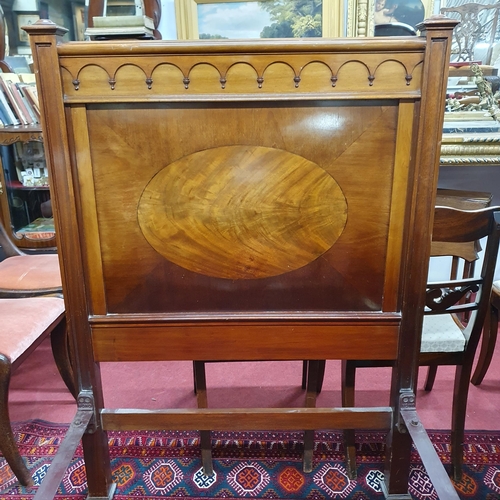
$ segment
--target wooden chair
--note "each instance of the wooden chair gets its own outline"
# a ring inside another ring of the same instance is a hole
[[[31,297],[27,298],[9,299],[0,298],[0,320],[2,324],[0,331],[0,449],[15,475],[23,486],[33,485],[32,477],[19,453],[11,427],[8,408],[8,394],[11,375],[45,338],[50,334],[53,354],[59,371],[70,392],[75,396],[75,387],[67,350],[67,338],[64,301],[57,297]]]
[[[500,207],[493,207],[477,211],[463,211],[445,207],[436,207],[435,214],[433,236],[433,241],[456,243],[487,238],[483,266],[477,277],[428,283],[419,361],[419,365],[456,365],[456,371],[453,400],[451,434],[452,454],[452,474],[456,481],[461,479],[463,456],[462,448],[470,375],[475,354],[488,308],[499,244],[500,228]],[[356,367],[391,366],[382,361],[344,360],[342,364],[342,405],[349,408],[354,406]],[[345,430],[345,438],[349,469],[354,476],[355,474],[354,429]],[[460,320],[458,315],[465,311],[470,312],[470,318],[465,326]],[[466,295],[470,295],[470,300],[464,303],[460,300]]]
[[[468,3],[451,7],[441,8],[441,13],[447,15],[455,16],[459,19],[460,23],[455,29],[453,38],[454,42],[452,49],[452,58],[458,62],[463,61],[474,61],[474,50],[478,41],[485,40],[489,45],[486,56],[482,63],[487,65],[491,63],[491,56],[497,30],[500,7],[500,3],[492,4]]]
[[[62,294],[62,284],[58,258],[57,254],[27,254],[18,249],[8,236],[2,224],[0,222],[0,246],[6,258],[0,262],[0,297],[9,298],[38,296],[52,294]]]
[[[473,276],[476,262],[479,258],[479,254],[481,250],[481,246],[479,241],[462,242],[445,242],[431,241],[431,257],[437,257],[446,256],[451,257],[450,274],[450,279],[457,279],[460,271],[463,279]],[[492,193],[464,190],[460,190],[444,188],[438,188],[436,198],[436,206],[443,206],[465,210],[477,210],[491,206]],[[321,392],[325,373],[326,364],[323,360],[319,367],[319,371],[316,383],[318,395]],[[429,366],[429,370],[427,376],[427,390],[431,390],[437,371],[437,365],[435,366]],[[303,361],[302,389],[306,389],[308,368],[308,361]],[[467,311],[463,316],[467,318]],[[459,267],[461,261],[463,266]]]
[[[486,316],[479,357],[473,375],[470,382],[476,386],[481,384],[486,374],[492,359],[495,348],[498,332],[500,304],[500,281],[496,281],[493,285],[492,289],[489,314]]]
[[[57,254],[27,254],[19,250],[9,238],[0,222],[0,245],[5,257],[0,263],[0,319],[4,326],[0,331],[0,449],[21,484],[25,486],[33,484],[31,475],[19,454],[11,428],[8,409],[8,394],[11,372],[21,364],[48,335],[51,335],[51,345],[55,361],[62,378],[72,395],[76,398],[76,386],[69,355],[64,302],[62,298],[62,284]]]

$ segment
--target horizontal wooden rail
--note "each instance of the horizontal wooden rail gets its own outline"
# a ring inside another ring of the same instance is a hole
[[[275,429],[298,430],[363,428],[368,429],[389,429],[392,423],[392,409],[388,407],[375,407],[373,408],[307,408],[215,409],[182,409],[160,410],[125,409],[105,409],[101,411],[102,427],[106,430],[159,430],[163,429],[186,430],[218,430],[222,431],[239,430],[270,430]]]

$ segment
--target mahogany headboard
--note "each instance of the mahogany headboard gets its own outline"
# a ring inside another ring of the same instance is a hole
[[[81,393],[79,407],[92,410],[94,418],[84,437],[90,492],[96,496],[110,494],[109,458],[104,430],[131,428],[249,429],[269,425],[292,428],[391,427],[394,456],[388,461],[387,488],[396,494],[406,487],[410,446],[399,419],[400,406],[414,408],[414,385],[439,155],[451,31],[455,23],[438,16],[425,22],[421,37],[364,39],[173,42],[158,41],[58,42],[61,30],[44,19],[29,28],[42,108],[44,137],[50,174],[68,318],[71,328]],[[372,409],[280,409],[157,411],[110,410],[104,407],[98,365],[102,361],[180,360],[325,359],[394,359],[391,407]]]

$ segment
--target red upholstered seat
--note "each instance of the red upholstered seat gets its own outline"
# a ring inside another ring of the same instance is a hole
[[[0,263],[0,289],[21,290],[35,290],[40,291],[43,289],[61,289],[62,285],[59,267],[58,256],[55,254],[44,254],[40,255],[22,255],[10,257]]]
[[[55,297],[34,297],[18,299],[0,299],[0,320],[2,325],[0,329],[0,353],[6,356],[13,363],[43,334],[55,323],[59,321],[65,310],[63,299]]]
[[[9,236],[2,224],[0,222],[0,246],[5,256],[4,260],[0,263],[0,297],[5,298],[33,297],[51,294],[62,294],[62,284],[58,258],[57,254],[53,253],[41,254],[26,254],[16,246]]]

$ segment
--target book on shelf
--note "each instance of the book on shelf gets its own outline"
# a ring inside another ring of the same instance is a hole
[[[6,118],[8,122],[4,122],[4,126],[20,125],[20,121],[14,113],[14,112],[6,94],[2,89],[0,84],[0,108],[3,114]]]
[[[16,117],[21,125],[27,125],[28,123],[27,119],[24,116],[12,92],[10,84],[12,81],[18,79],[17,75],[11,73],[0,73],[0,85],[9,102]],[[15,77],[11,76],[15,75]]]
[[[99,16],[93,17],[93,28],[111,28],[138,27],[144,27],[154,31],[154,24],[153,19],[147,16],[134,15],[130,16],[123,16],[120,15],[116,16]]]
[[[32,124],[36,124],[40,122],[25,92],[25,90],[29,84],[21,83],[16,83],[15,86],[21,100],[23,106],[27,114],[30,119]]]
[[[40,119],[40,111],[38,103],[38,99],[35,86],[28,74],[0,73],[0,108],[6,121],[0,116],[4,126],[13,125],[34,125],[39,123]]]
[[[22,90],[34,113],[38,123],[40,123],[40,108],[38,98],[37,90],[35,86],[30,84],[25,84]]]
[[[36,78],[34,73],[19,73],[18,75],[21,81],[21,82],[29,84],[35,84],[36,82]]]
[[[96,37],[108,38],[115,37],[142,37],[153,38],[154,35],[152,30],[146,27],[137,26],[139,27],[130,26],[132,27],[115,27],[93,28],[88,28],[85,32],[85,36]]]
[[[1,106],[0,107],[0,128],[2,128],[8,125],[8,120],[6,116],[5,116]]]
[[[7,84],[9,86],[10,90],[18,108],[24,124],[28,125],[36,123],[32,117],[24,101],[16,82],[9,81]]]

